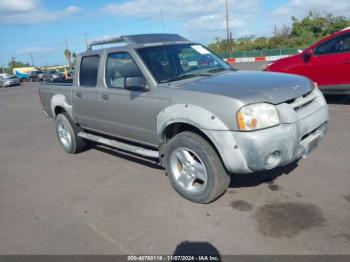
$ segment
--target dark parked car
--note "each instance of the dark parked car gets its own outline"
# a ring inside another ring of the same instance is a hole
[[[33,71],[31,72],[30,72],[28,80],[32,82],[36,82],[44,80],[42,79],[43,71]]]
[[[302,52],[302,53],[273,62],[266,67],[265,71],[279,72],[296,74],[308,77],[318,84],[321,91],[325,94],[345,94],[350,95],[350,28],[346,28],[327,37],[316,43]]]

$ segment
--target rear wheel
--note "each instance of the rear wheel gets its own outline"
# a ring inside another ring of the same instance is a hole
[[[86,149],[87,145],[87,142],[82,138],[78,136],[78,134],[81,130],[70,118],[66,113],[61,113],[57,115],[56,120],[56,131],[58,139],[64,150],[68,153],[75,154],[80,152]]]
[[[185,198],[198,203],[208,203],[216,199],[225,192],[230,182],[230,176],[226,171],[219,157],[213,147],[203,138],[201,136],[191,132],[182,132],[171,139],[167,145],[165,152],[165,163],[167,172],[171,183],[176,191]]]

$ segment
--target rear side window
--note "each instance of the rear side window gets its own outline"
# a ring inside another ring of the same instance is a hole
[[[93,56],[86,56],[82,58],[80,67],[80,71],[79,80],[80,86],[91,87],[95,87],[97,84],[98,71],[99,61],[99,57],[100,56],[97,55]]]

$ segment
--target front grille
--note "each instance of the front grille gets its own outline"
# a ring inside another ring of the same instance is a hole
[[[316,93],[314,92],[310,92],[298,98],[288,101],[287,103],[291,105],[295,111],[296,111],[306,106],[314,101],[317,97]]]

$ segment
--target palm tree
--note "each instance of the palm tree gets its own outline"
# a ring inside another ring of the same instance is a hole
[[[67,48],[66,50],[65,48],[64,55],[68,63],[68,64],[70,68],[72,64],[71,61],[71,51]]]
[[[77,61],[76,61],[77,59],[77,55],[74,51],[72,55],[73,59],[73,66],[75,67]]]

